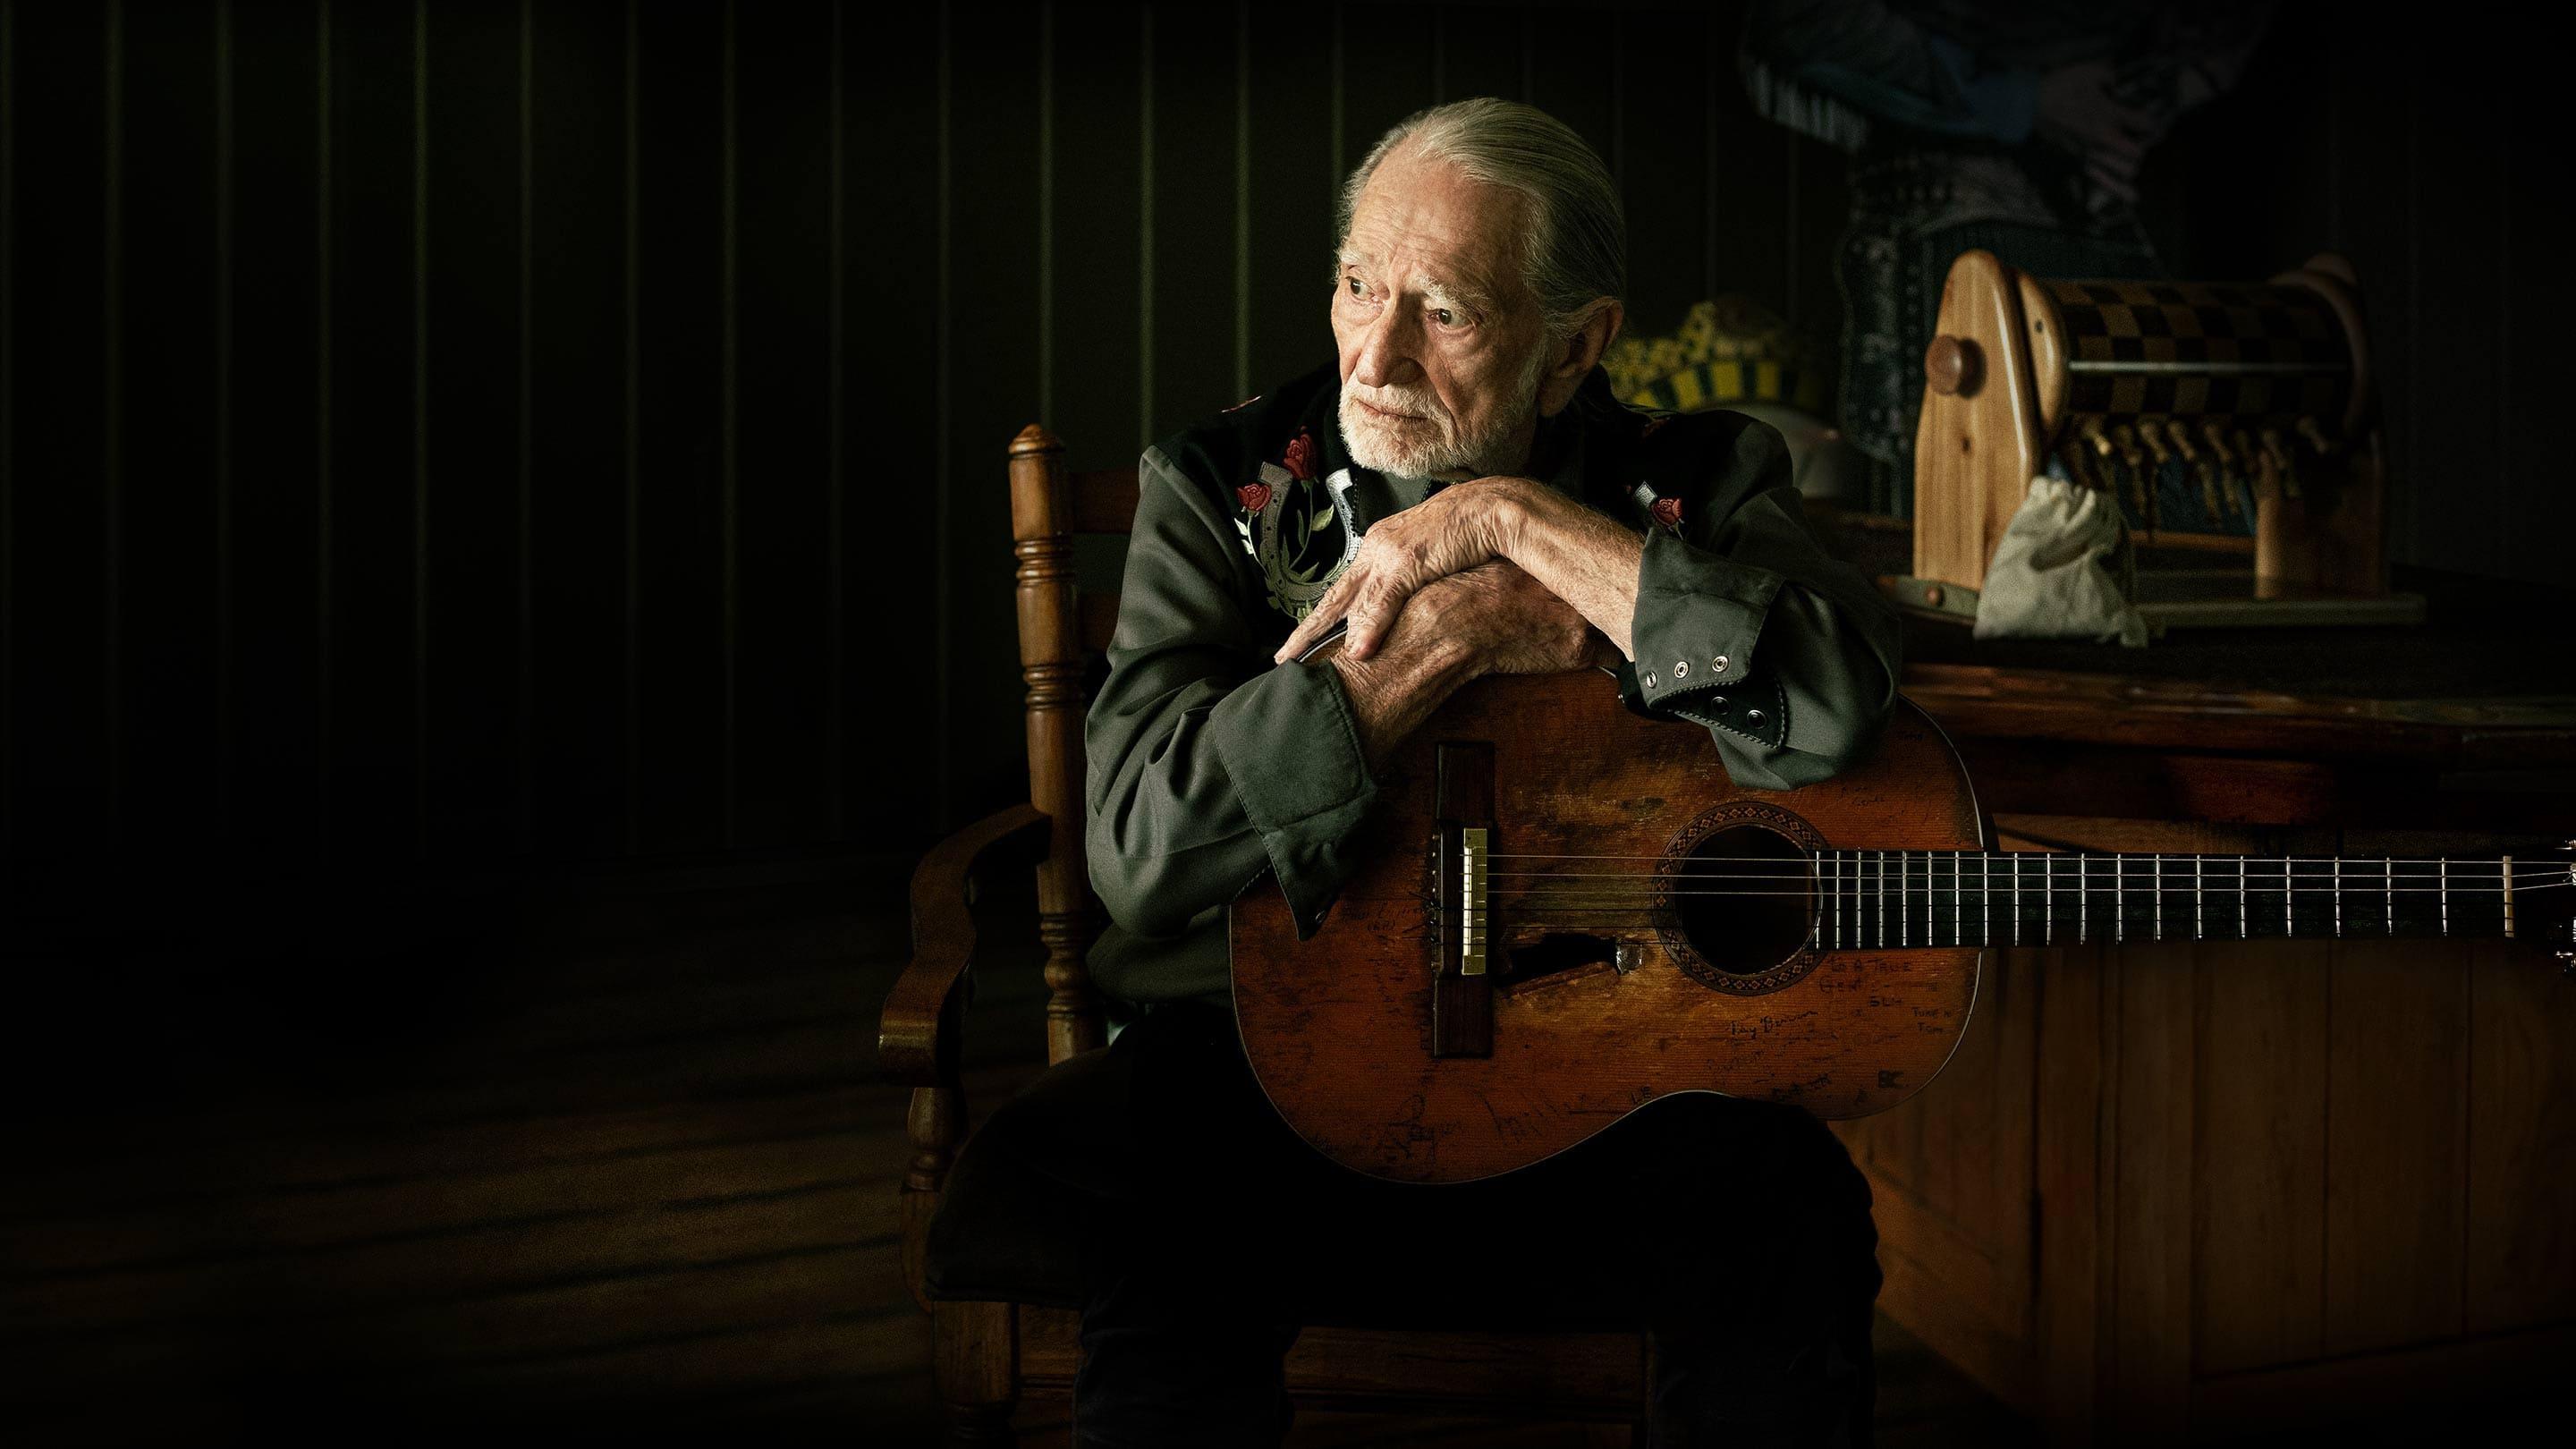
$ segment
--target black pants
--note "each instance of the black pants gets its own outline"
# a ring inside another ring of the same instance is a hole
[[[1695,1094],[1664,1099],[1550,1162],[1482,1183],[1443,1187],[1383,1183],[1345,1170],[1310,1150],[1277,1119],[1245,1064],[1230,1015],[1202,1007],[1164,1007],[1129,1027],[1107,1053],[1065,1064],[992,1117],[971,1150],[1004,1155],[1072,1190],[1087,1232],[1082,1368],[1076,1385],[1075,1436],[1080,1446],[1275,1445],[1289,1422],[1280,1361],[1303,1324],[1325,1322],[1470,1328],[1572,1325],[1649,1330],[1656,1336],[1653,1441],[1657,1446],[1866,1444],[1872,1396],[1869,1332],[1879,1277],[1867,1186],[1835,1137],[1798,1110]]]

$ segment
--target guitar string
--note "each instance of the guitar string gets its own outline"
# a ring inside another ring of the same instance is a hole
[[[2080,903],[2068,901],[2048,905],[2026,902],[2016,911],[2007,909],[2007,919],[2040,920],[2154,919],[2158,915],[2181,915],[2185,908],[2182,902],[2132,902],[2105,908],[2106,902]],[[1529,918],[1553,916],[1603,917],[1649,923],[1663,919],[1665,913],[1641,910],[1634,905],[1587,906],[1552,903],[1513,912],[1503,908],[1435,907],[1440,914],[1468,917],[1509,918],[1516,924],[1534,924]],[[1864,903],[1860,908],[1835,914],[1845,921],[1908,920],[1963,921],[1988,919],[1979,908],[1941,906],[1878,910]],[[2391,913],[2354,912],[2345,922],[2388,922]],[[2473,916],[2456,912],[2452,923],[2456,928],[2462,919],[2501,919],[2501,913],[2482,908]],[[2432,917],[2417,910],[2406,913],[2411,924],[2431,924]],[[2259,912],[2252,919],[2258,926],[2264,918]]]
[[[1579,897],[1506,897],[1486,906],[1446,905],[1433,907],[1443,911],[1506,910],[1620,911],[1651,907],[1675,898],[1766,898],[1840,904],[1868,914],[1982,913],[1989,903],[1982,897],[1964,893],[1956,902],[1939,899],[1882,905],[1873,891],[1830,893],[1789,891],[1679,892],[1668,896]],[[2178,896],[2126,898],[2058,891],[2044,898],[2034,894],[2018,903],[2022,909],[2123,910],[2182,909],[2187,902]],[[2393,897],[2374,892],[2357,900],[2347,895],[2346,902],[2364,906],[2375,896],[2407,909],[2434,906],[2432,893],[2399,893]],[[2500,910],[2504,904],[2501,892],[2490,891],[2462,907],[2479,911]],[[2307,891],[2290,893],[2305,904],[2322,904],[2332,893]],[[2282,896],[2278,891],[2247,892],[2254,902]],[[2009,910],[2006,893],[1999,893],[1997,902]]]
[[[1990,919],[1982,896],[1974,906],[1928,899],[1919,907],[1907,902],[1890,911],[1871,890],[1850,895],[1801,891],[1704,891],[1670,893],[1697,896],[1762,896],[1830,901],[1845,922],[1883,919],[1963,922],[1971,918]],[[1652,924],[1661,918],[1654,910],[1640,911],[1640,898],[1554,898],[1542,897],[1507,897],[1487,907],[1435,906],[1443,915],[1482,916],[1512,915],[1519,925],[1545,924],[1517,918],[1533,915],[1590,916]],[[2112,902],[2108,913],[2100,909],[2105,903],[2093,898],[2059,899],[2053,895],[2038,901],[2017,901],[2007,906],[2007,919],[2080,922],[2108,915],[2119,922],[2136,916],[2152,924],[2166,912],[2179,913],[2185,904],[2177,897]],[[2393,925],[2396,905],[2429,905],[2431,902],[2397,901],[2395,896],[2436,894],[2429,892],[2397,892],[2390,897],[2391,908],[2376,918],[2384,925]],[[2491,903],[2472,901],[2464,909],[2483,917]],[[2290,894],[2313,896],[2333,893],[2326,889],[2304,888]],[[2565,887],[2571,883],[2562,880],[2528,888],[2535,890]],[[2281,891],[2248,891],[2250,898],[2267,899]],[[2367,923],[2373,919],[2364,909],[2353,916],[2352,922]],[[2501,908],[2501,889],[2484,892],[2500,898],[2491,905]],[[2412,924],[2424,924],[2418,912],[2409,914]],[[1847,914],[1839,909],[1846,899],[1854,906]]]
[[[1487,871],[1486,879],[1639,881],[1807,881],[1831,883],[1838,873],[1809,870],[1778,872],[1707,870],[1672,874],[1633,872],[1523,872]],[[2431,889],[2500,890],[2505,877],[2413,871],[2403,873],[2362,871],[2347,873],[2345,889],[2357,894],[2382,883],[2408,887],[2431,881]],[[1938,871],[1906,869],[1891,872],[1865,863],[1844,875],[1848,879],[1921,881],[1942,879]],[[2516,889],[2538,889],[2570,882],[2564,870],[2543,869],[2526,873],[2518,870],[2509,878]],[[2122,886],[2152,883],[2152,872],[2113,871],[2096,874],[2078,869],[2072,876],[2078,883],[2107,881]],[[2335,889],[2334,884],[2313,887],[2314,875],[2289,877],[2303,889]],[[2264,872],[2240,872],[2240,878],[2252,882],[2271,872],[2268,866]],[[2177,875],[2169,889],[2181,889],[2184,878]],[[2008,886],[2016,873],[2006,872],[2002,878]],[[1957,873],[1964,886],[1965,872]]]
[[[2154,861],[2158,860],[2243,861],[2265,863],[2372,865],[2387,864],[2471,866],[2500,866],[2503,857],[2283,857],[2226,854],[2018,851],[1983,851],[1962,847],[1925,850],[1889,849],[1885,852],[1917,861],[1963,856],[1996,860],[2043,859],[2060,862]],[[1637,860],[1660,861],[1675,858],[1668,854],[1489,853],[1488,860]],[[1873,847],[1837,848],[1832,853],[1846,858],[1880,853]],[[2565,874],[2576,866],[2531,862],[2546,873]]]
[[[1648,883],[1628,888],[1590,887],[1556,893],[1536,888],[1499,895],[1496,900],[1511,901],[1536,899],[1613,900],[1686,896],[1770,896],[1779,897],[1832,896],[1852,893],[1830,880],[1820,882],[1801,877],[1746,878],[1799,880],[1809,888],[1679,888]],[[2287,887],[2287,894],[2368,898],[2372,896],[2500,896],[2508,892],[2505,885],[2434,887],[2406,885],[2392,889],[2375,882],[2359,883],[2347,888],[2293,881]],[[2233,890],[2222,888],[2189,893],[2261,896],[2284,894],[2283,886],[2255,881]],[[2576,885],[2558,876],[2527,885],[2517,878],[2510,888],[2514,894]],[[1920,888],[1929,895],[1941,892],[1939,883],[1923,884],[1922,876],[1884,882],[1910,893]],[[2138,893],[2179,899],[2188,892],[2177,883],[2158,890],[2142,885]],[[2069,893],[2069,887],[2062,879],[2044,889],[2022,893],[2044,895]],[[1876,877],[1855,877],[1852,884],[1862,890],[1875,892],[1881,883]],[[1952,894],[1968,894],[1963,881],[1950,888]],[[2098,882],[2082,888],[2097,892],[2107,888]],[[1991,891],[1998,895],[2014,894],[2009,888]]]

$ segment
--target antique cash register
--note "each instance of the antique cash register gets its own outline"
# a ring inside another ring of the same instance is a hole
[[[1912,574],[1886,581],[1899,604],[1947,617],[1973,619],[1989,563],[2034,476],[2055,476],[2114,498],[2140,560],[2130,598],[2150,627],[2418,623],[2423,600],[2388,590],[2384,538],[2385,480],[2358,286],[2347,262],[2328,254],[2262,284],[2050,279],[2019,272],[1981,249],[1960,255],[1949,270],[1925,363],[1926,387],[1917,438]]]

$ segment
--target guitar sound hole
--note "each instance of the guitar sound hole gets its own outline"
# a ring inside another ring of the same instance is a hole
[[[1772,969],[1796,955],[1810,936],[1813,906],[1811,857],[1800,846],[1771,829],[1747,825],[1718,830],[1701,840],[1669,872],[1670,907],[1684,937],[1709,966],[1729,975],[1752,975]]]

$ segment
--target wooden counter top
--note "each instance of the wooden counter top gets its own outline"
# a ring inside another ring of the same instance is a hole
[[[2410,628],[2176,630],[2140,649],[2073,640],[1976,640],[1963,623],[1908,615],[1902,689],[1953,734],[1990,811],[2048,811],[2302,827],[2372,824],[2561,835],[2576,831],[2576,649],[2564,637],[2576,592],[2429,571],[2399,570],[2396,585],[2427,597],[2428,621]]]
[[[1903,690],[1940,720],[1974,758],[1973,741],[2050,741],[2074,745],[2363,764],[2441,773],[2576,770],[2576,591],[2401,566],[2392,585],[2427,599],[2427,620],[2418,626],[2174,630],[2141,648],[2066,640],[1975,640],[1965,622],[1907,615]],[[1810,512],[1830,548],[1873,576],[1904,569],[1911,544],[1901,522]]]

